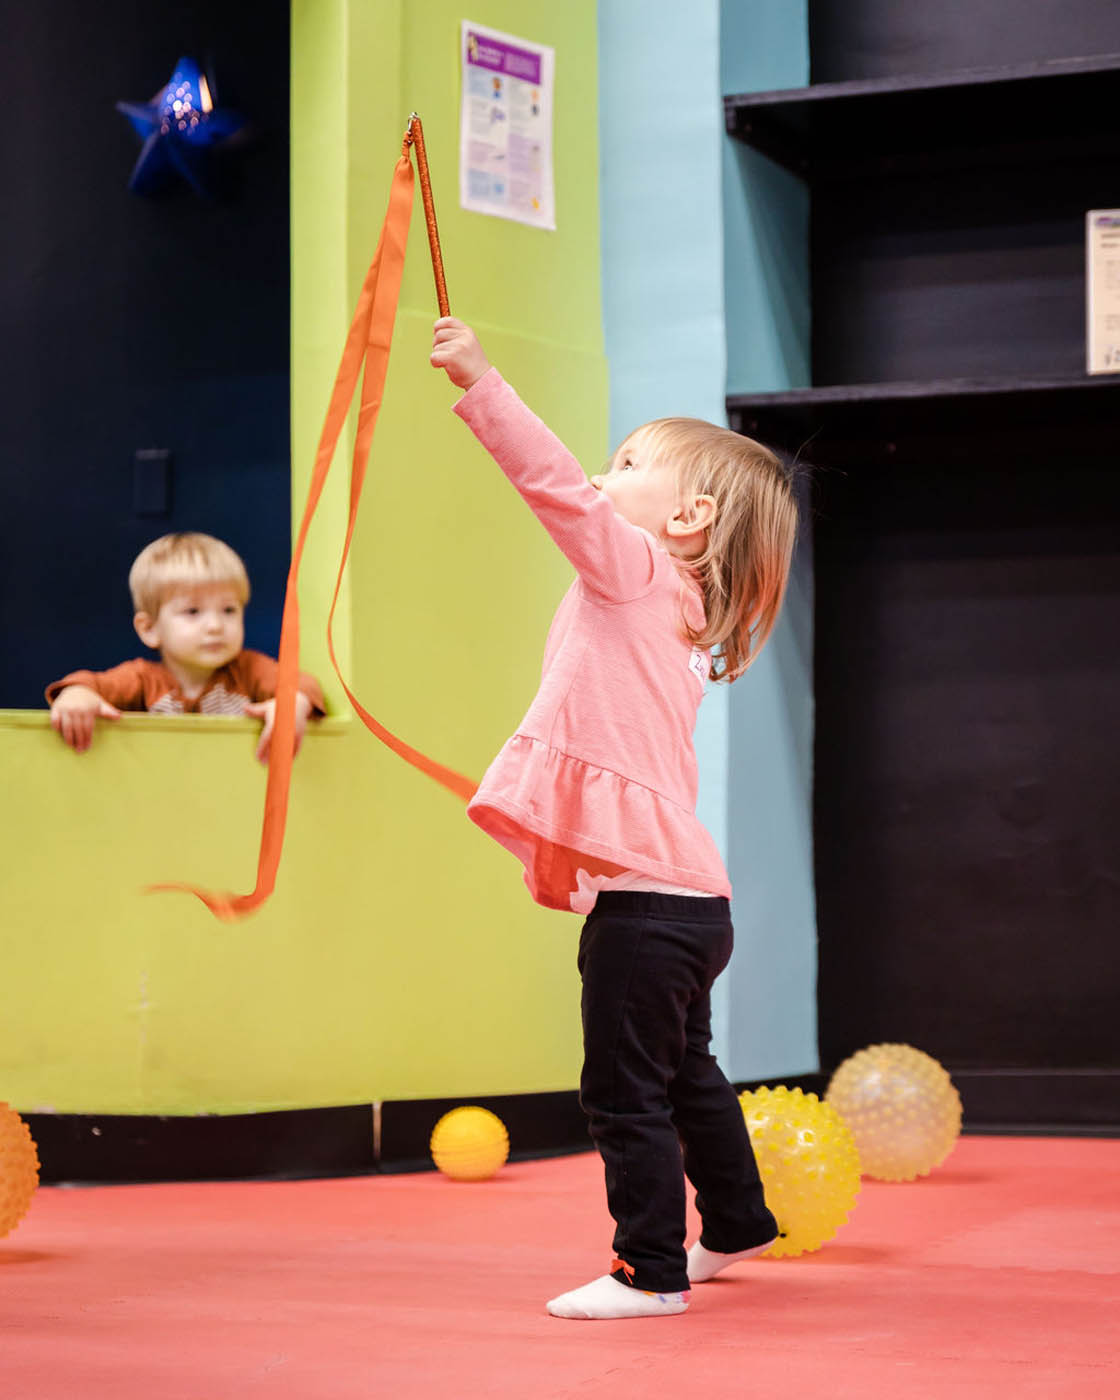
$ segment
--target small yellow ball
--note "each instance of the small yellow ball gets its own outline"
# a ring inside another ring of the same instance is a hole
[[[477,1106],[464,1106],[452,1110],[439,1119],[433,1130],[430,1141],[431,1154],[437,1168],[451,1179],[461,1181],[480,1181],[494,1176],[507,1159],[509,1151],[508,1132],[501,1119],[488,1110]]]
[[[740,1101],[762,1179],[766,1202],[778,1222],[780,1237],[767,1254],[772,1257],[793,1256],[816,1250],[838,1232],[854,1205],[860,1188],[859,1156],[851,1133],[838,1113],[815,1094],[782,1086],[772,1089],[764,1087],[740,1095]]]
[[[0,1102],[0,1237],[7,1235],[19,1224],[29,1207],[39,1181],[39,1163],[36,1147],[26,1123],[7,1103]]]
[[[835,1107],[852,1129],[865,1174],[884,1181],[908,1181],[927,1174],[947,1157],[959,1137],[962,1113],[960,1097],[947,1072],[934,1058],[908,1045],[887,1043],[870,1046],[846,1059],[831,1077],[825,1100]]]

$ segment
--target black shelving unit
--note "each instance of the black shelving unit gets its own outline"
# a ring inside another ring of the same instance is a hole
[[[989,168],[993,161],[1036,164],[1040,159],[1093,160],[1120,152],[1120,127],[1116,111],[1120,53],[1084,58],[971,69],[939,74],[826,83],[793,90],[732,95],[724,97],[726,130],[794,172],[816,180],[944,168]]]
[[[1120,375],[1047,377],[1012,376],[840,385],[773,393],[728,395],[729,424],[737,431],[775,445],[792,459],[803,455],[818,466],[841,467],[898,459],[947,461],[955,455],[955,444],[970,456],[977,441],[995,436],[1001,439],[1003,452],[1013,446],[1021,461],[1068,448],[1075,441],[1086,451],[1094,444],[1103,453],[1115,453],[1120,472]]]
[[[957,1075],[972,1129],[1120,1131],[1120,1036],[1114,1022],[1114,934],[1120,923],[1120,787],[1112,719],[1120,706],[1120,377],[1089,377],[1084,370],[1084,212],[1120,204],[1120,53],[1070,59],[820,84],[808,88],[725,97],[727,132],[805,179],[811,191],[812,387],[728,397],[730,424],[816,467],[814,501],[816,739],[814,829],[819,945],[818,1004],[822,1071],[874,1040],[905,1040],[934,1054]]]

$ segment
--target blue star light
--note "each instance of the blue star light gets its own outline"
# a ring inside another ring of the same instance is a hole
[[[231,110],[215,108],[206,77],[194,60],[180,57],[171,80],[147,103],[116,102],[116,106],[128,119],[144,143],[129,181],[129,189],[138,194],[151,194],[179,174],[200,197],[212,197],[207,176],[207,154],[226,144],[246,126],[243,116]]]

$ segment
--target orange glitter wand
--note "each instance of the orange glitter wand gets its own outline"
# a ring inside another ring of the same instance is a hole
[[[441,317],[450,315],[444,270],[421,120],[414,111],[410,116],[405,138],[406,145],[411,144],[415,149],[418,173],[432,262],[439,312]]]

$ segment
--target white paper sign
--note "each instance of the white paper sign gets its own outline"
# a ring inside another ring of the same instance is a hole
[[[1087,256],[1087,369],[1090,374],[1120,373],[1120,209],[1088,211],[1086,218]]]
[[[461,28],[460,199],[464,209],[519,221],[540,228],[555,229],[552,148],[552,101],[554,74],[554,49],[463,20]]]

